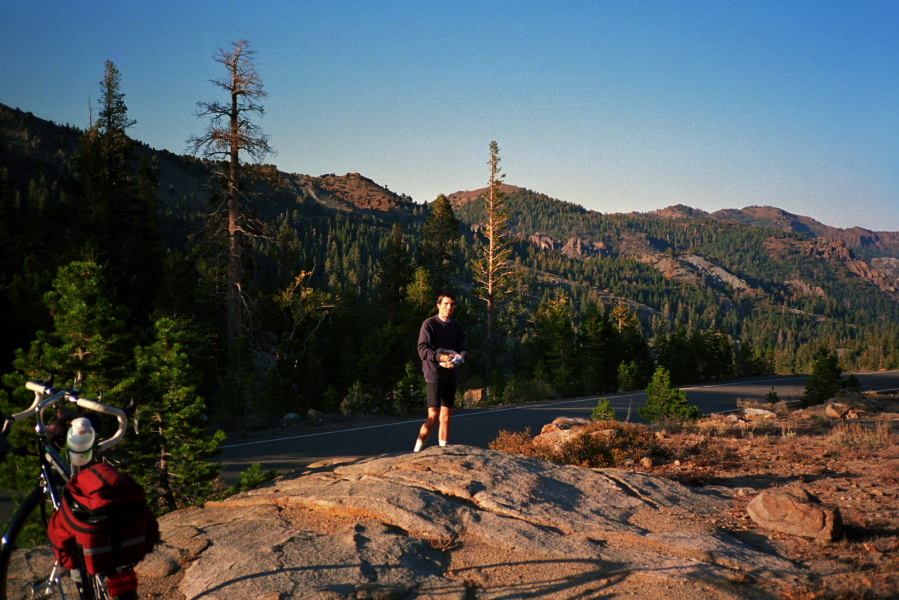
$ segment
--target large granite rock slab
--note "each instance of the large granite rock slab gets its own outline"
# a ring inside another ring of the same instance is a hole
[[[806,575],[796,565],[709,526],[713,516],[731,508],[731,500],[721,491],[702,491],[636,472],[564,466],[474,447],[451,446],[414,453],[311,466],[305,474],[281,478],[271,484],[198,509],[178,511],[160,519],[164,544],[138,568],[143,577],[177,577],[179,591],[187,599],[296,598],[330,600],[370,598],[440,600],[615,597],[626,594],[663,599],[774,598],[771,582],[801,583]]]

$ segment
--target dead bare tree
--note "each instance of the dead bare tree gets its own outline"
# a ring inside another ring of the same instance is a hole
[[[264,108],[258,101],[267,96],[253,60],[254,53],[245,39],[232,43],[229,52],[221,48],[214,58],[226,68],[227,76],[210,81],[228,94],[228,101],[198,102],[196,116],[200,118],[209,117],[209,126],[202,135],[189,137],[188,143],[192,153],[217,164],[216,180],[223,182],[224,191],[221,203],[214,210],[214,214],[223,218],[216,219],[227,232],[227,256],[226,327],[228,340],[233,341],[243,329],[244,297],[242,286],[244,253],[248,238],[254,235],[245,210],[246,195],[254,189],[252,182],[268,174],[261,164],[261,160],[272,152],[268,139],[250,117],[264,115]],[[243,160],[244,155],[254,162]]]

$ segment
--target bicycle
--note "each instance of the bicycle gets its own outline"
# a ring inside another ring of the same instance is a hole
[[[19,549],[17,542],[28,524],[38,520],[45,536],[52,512],[60,510],[65,486],[82,468],[68,462],[58,448],[61,439],[63,445],[70,422],[79,416],[64,408],[52,423],[45,423],[45,411],[62,401],[90,411],[116,416],[118,427],[114,435],[94,445],[94,456],[114,446],[123,439],[129,418],[134,412],[134,403],[123,409],[80,397],[77,389],[53,389],[51,379],[45,382],[28,381],[25,387],[36,395],[30,408],[7,418],[0,433],[0,441],[6,446],[5,439],[14,423],[36,417],[34,440],[40,465],[40,481],[14,513],[4,533],[0,547],[0,600],[12,600],[44,598],[78,598],[82,600],[137,600],[137,580],[132,565],[118,568],[116,572],[93,575],[88,573],[83,551],[76,552],[76,568],[67,571],[56,559],[52,550],[46,547]],[[9,450],[20,455],[28,454],[27,448],[0,448],[0,461]]]

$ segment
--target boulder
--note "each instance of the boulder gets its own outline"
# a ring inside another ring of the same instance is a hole
[[[848,405],[841,403],[829,403],[825,409],[825,416],[832,418],[841,419],[845,418],[850,409]]]
[[[556,431],[566,431],[579,428],[591,423],[591,419],[572,417],[558,417],[548,424],[543,426],[541,430],[541,434]]]
[[[841,533],[842,527],[841,515],[838,508],[824,507],[816,497],[804,490],[797,488],[787,488],[779,490],[762,492],[748,504],[747,511],[752,520],[764,529],[795,535],[830,541],[837,539]]]
[[[488,388],[477,388],[466,390],[463,395],[463,399],[465,407],[474,407],[487,401],[489,393]]]
[[[168,577],[186,599],[293,598],[337,600],[355,598],[453,599],[638,597],[676,600],[770,598],[767,582],[807,583],[806,575],[791,563],[714,529],[714,518],[731,507],[731,499],[719,490],[693,489],[669,480],[617,469],[590,469],[556,464],[468,446],[431,447],[421,452],[309,465],[310,470],[199,508],[176,511],[160,518],[164,551],[152,569],[155,576]],[[748,582],[735,590],[732,582],[739,576]],[[179,561],[184,567],[173,575],[166,575]]]
[[[310,408],[307,412],[308,418],[313,422],[317,423],[321,423],[326,418],[326,414],[314,408]]]

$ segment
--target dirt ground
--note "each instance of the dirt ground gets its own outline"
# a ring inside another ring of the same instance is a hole
[[[800,587],[784,586],[780,593],[785,600],[882,600],[899,598],[899,413],[899,399],[895,396],[840,399],[840,403],[857,408],[856,418],[834,418],[825,405],[794,411],[778,405],[775,418],[743,418],[716,416],[691,427],[666,432],[664,442],[673,454],[645,471],[696,486],[723,486],[740,489],[730,513],[721,515],[714,525],[754,543],[768,545],[783,557],[801,564],[813,574],[813,584]],[[839,508],[844,525],[842,537],[831,543],[761,530],[748,516],[745,505],[760,491],[780,487],[800,487],[818,497],[827,506]]]

